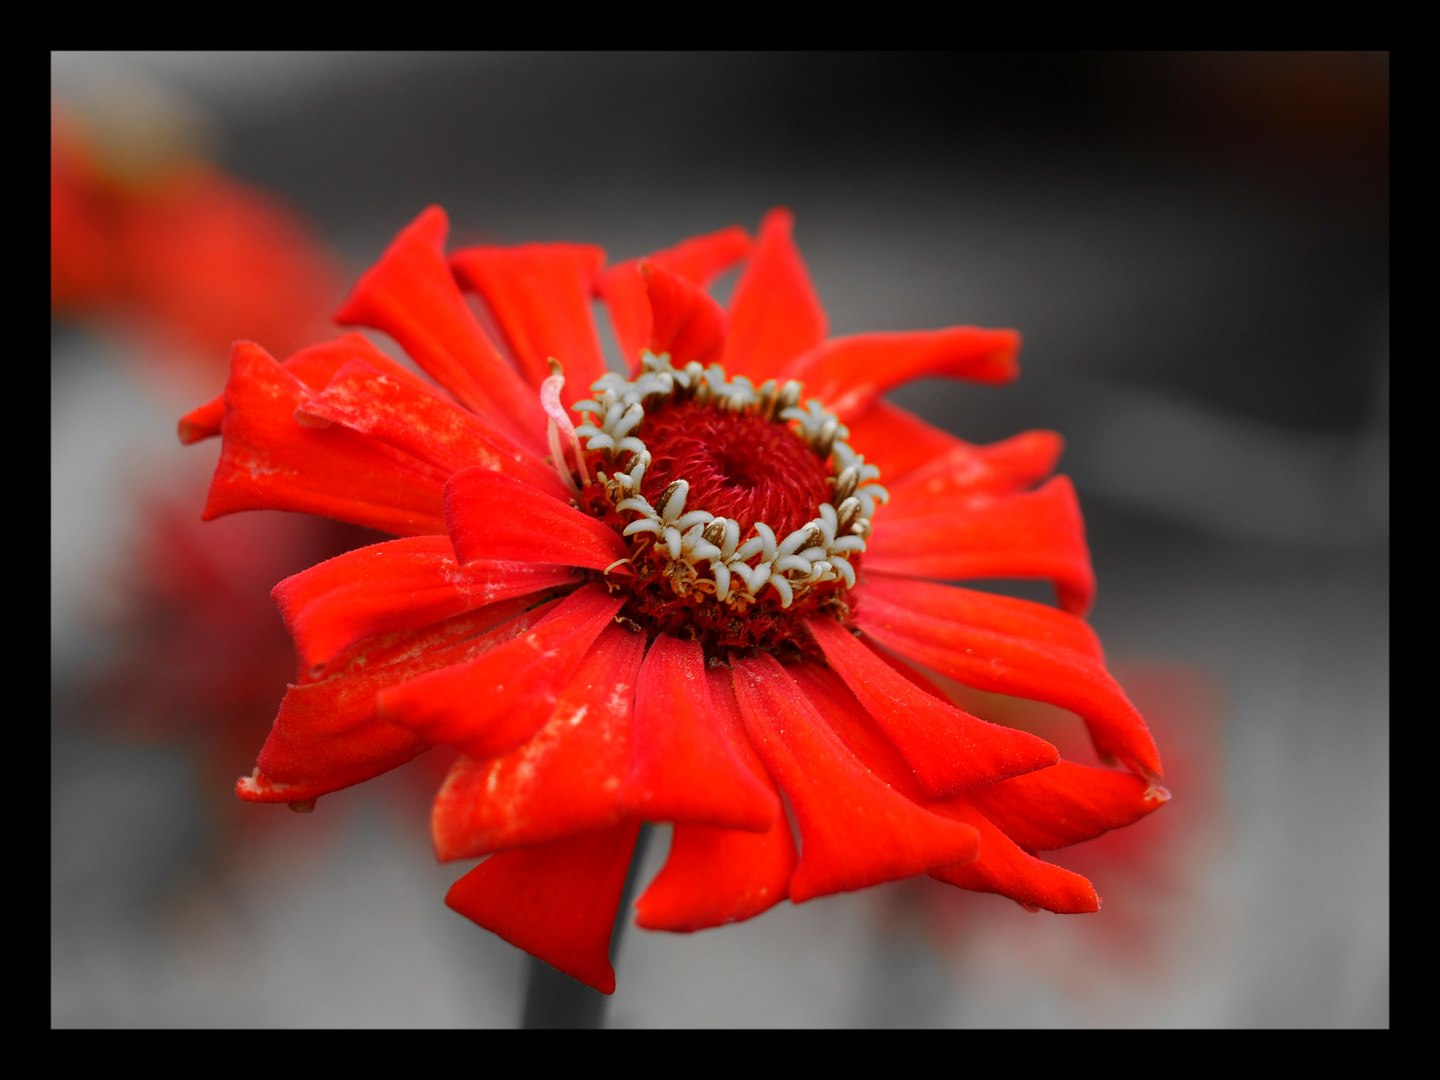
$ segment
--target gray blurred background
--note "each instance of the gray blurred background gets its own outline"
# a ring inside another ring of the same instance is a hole
[[[780,907],[749,923],[681,937],[630,931],[618,961],[612,1025],[1022,1026],[1055,1025],[1385,1026],[1389,1024],[1388,57],[1374,54],[969,55],[53,54],[51,92],[96,116],[120,94],[184,121],[224,170],[288,199],[356,275],[425,204],[446,206],[456,241],[566,240],[599,243],[617,261],[787,205],[834,333],[971,324],[1016,327],[1025,337],[1020,381],[1002,389],[927,381],[893,399],[963,438],[986,442],[1032,427],[1060,430],[1084,507],[1101,592],[1092,617],[1121,680],[1151,715],[1176,799],[1123,843],[1055,857],[1092,876],[1107,905],[1094,917],[1032,916],[1000,898],[964,896],[928,881]],[[190,405],[138,374],[125,344],[85,326],[52,324],[52,1024],[59,1026],[514,1025],[519,1011],[522,954],[443,907],[444,889],[469,866],[436,867],[427,840],[424,783],[401,775],[327,798],[313,816],[243,807],[266,822],[243,824],[186,739],[135,739],[95,722],[98,678],[118,652],[142,489],[193,489],[214,451],[177,446],[173,420]]]

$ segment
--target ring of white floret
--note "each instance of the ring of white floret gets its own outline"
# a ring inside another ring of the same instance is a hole
[[[842,582],[847,589],[856,583],[851,557],[864,551],[876,502],[888,502],[888,492],[876,482],[880,471],[847,445],[848,429],[813,399],[800,409],[801,383],[792,380],[779,387],[773,379],[756,388],[743,376],[727,381],[723,367],[692,362],[677,370],[671,364],[669,355],[643,354],[641,374],[632,382],[613,372],[591,385],[596,398],[576,403],[573,410],[589,414],[589,420],[573,430],[588,451],[602,453],[611,467],[596,474],[617,513],[635,515],[623,530],[626,537],[650,534],[652,549],[668,561],[672,586],[681,594],[700,587],[731,607],[743,608],[759,599],[766,588],[773,589],[784,609],[823,582]],[[780,540],[765,522],[754,522],[752,535],[742,541],[739,522],[698,508],[686,510],[690,483],[683,479],[671,482],[653,505],[641,495],[641,483],[653,457],[643,441],[634,434],[650,408],[672,401],[678,394],[726,411],[752,412],[779,423],[795,422],[794,432],[832,469],[830,501],[819,504],[816,517]],[[558,469],[573,487],[563,455],[555,454]]]

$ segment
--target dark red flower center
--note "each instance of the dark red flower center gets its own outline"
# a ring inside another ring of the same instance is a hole
[[[814,518],[819,504],[827,499],[829,471],[824,463],[789,427],[752,413],[722,410],[692,401],[669,405],[647,415],[636,432],[654,457],[640,490],[654,504],[673,481],[686,480],[690,484],[687,505],[738,521],[742,535],[749,535],[756,521],[767,524],[782,538]]]

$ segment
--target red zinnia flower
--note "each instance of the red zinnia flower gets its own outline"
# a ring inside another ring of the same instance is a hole
[[[1080,617],[1094,583],[1072,485],[1051,473],[1061,441],[1036,431],[985,448],[957,440],[883,401],[884,392],[914,377],[941,375],[998,383],[1016,375],[1017,334],[971,328],[826,339],[826,320],[790,235],[790,214],[772,211],[755,241],[733,228],[607,270],[598,247],[559,244],[443,251],[448,221],[433,207],[408,227],[354,289],[337,320],[388,332],[440,386],[430,385],[353,333],[277,362],[256,344],[238,343],[224,395],[181,420],[182,439],[225,438],[204,516],[268,507],[327,515],[403,536],[343,555],[281,582],[273,592],[300,653],[300,668],[241,798],[299,803],[374,776],[439,743],[462,751],[433,805],[432,834],[441,860],[490,856],[451,888],[450,906],[563,971],[607,993],[615,985],[607,948],[640,820],[675,823],[667,864],[637,902],[640,926],[686,932],[752,916],[772,906],[920,874],[1064,913],[1096,909],[1091,883],[1034,856],[1131,822],[1161,804],[1159,757],[1140,716],[1107,673],[1096,638]],[[967,715],[901,657],[976,687],[1054,702],[1083,716],[1098,748],[1130,773],[1062,762],[1048,741]],[[1052,580],[1064,610],[925,580],[1021,576]],[[607,375],[590,313],[593,294],[607,302],[631,372]],[[745,258],[728,313],[703,291],[710,278]],[[460,289],[476,293],[498,334],[488,336]]]

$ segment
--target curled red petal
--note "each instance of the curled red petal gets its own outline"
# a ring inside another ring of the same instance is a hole
[[[400,535],[444,533],[441,499],[445,474],[407,454],[339,426],[320,429],[299,424],[294,415],[309,394],[303,384],[254,343],[240,342],[234,346],[225,394],[226,406],[222,449],[203,516],[207,521],[226,513],[254,509],[280,509],[326,516]]]
[[[866,768],[833,732],[786,671],[769,654],[736,662],[732,677],[740,712],[753,746],[793,807],[801,838],[800,859],[789,889],[794,902],[906,877],[976,857],[977,831],[930,813]]]
[[[722,718],[710,698],[703,650],[698,642],[684,641],[661,632],[652,645],[640,673],[635,708],[632,768],[621,795],[627,811],[648,820],[687,822],[762,832],[770,829],[781,807],[770,786],[759,781],[734,749]]]
[[[301,409],[301,421],[338,423],[425,461],[448,475],[466,468],[480,466],[512,476],[557,497],[568,498],[570,493],[552,467],[468,411],[440,397],[429,388],[403,382],[365,362],[356,360],[339,369],[320,393],[308,399]]]
[[[364,781],[405,763],[431,745],[425,738],[380,716],[377,694],[383,689],[425,672],[478,657],[521,633],[547,612],[543,609],[527,612],[511,601],[424,633],[403,635],[404,642],[382,642],[349,659],[362,662],[346,665],[337,663],[335,676],[290,687],[258,760],[257,776],[237,789],[241,797],[253,801],[296,801],[313,797]]]
[[[640,259],[630,259],[608,268],[597,279],[595,292],[605,300],[622,353],[633,372],[638,369],[640,355],[651,339],[652,316],[647,284],[639,269]],[[750,239],[745,230],[736,225],[713,233],[689,239],[674,247],[651,254],[649,261],[662,265],[703,289],[719,274],[744,257],[750,251]]]
[[[1056,849],[1089,840],[1112,829],[1127,826],[1163,806],[1170,798],[1168,791],[1133,774],[1062,761],[1055,766],[967,791],[964,797],[1023,849],[1031,851]]]
[[[1013,330],[993,330],[961,326],[932,331],[862,334],[829,339],[786,366],[782,377],[803,380],[806,394],[814,396],[843,421],[862,413],[883,394],[917,378],[943,376],[988,383],[1005,383],[1019,375],[1017,360],[1021,336]]]
[[[643,260],[639,267],[646,281],[652,314],[652,326],[649,349],[655,355],[669,353],[673,367],[681,368],[692,360],[707,365],[719,359],[725,340],[725,314],[721,306],[698,286],[660,263]]]
[[[607,372],[591,308],[591,295],[606,254],[594,245],[558,243],[461,249],[450,256],[450,266],[461,285],[479,294],[495,317],[527,381],[537,389],[550,374],[549,357],[560,360],[567,378],[563,399],[567,405],[589,396],[589,386]]]
[[[729,372],[750,377],[756,384],[780,375],[789,363],[819,345],[826,338],[827,320],[807,271],[791,236],[794,216],[787,210],[776,208],[765,214],[754,248],[734,291],[729,310],[729,327],[723,365]]]
[[[666,863],[636,903],[637,924],[646,929],[689,932],[754,917],[785,898],[797,863],[797,854],[787,815],[778,812],[769,829],[763,833],[684,823],[675,824]],[[778,792],[745,733],[728,671],[711,668],[706,673],[712,706],[721,720],[733,748],[756,778],[778,797]]]
[[[312,391],[320,391],[340,368],[353,361],[362,361],[384,374],[432,394],[442,393],[382,352],[360,333],[350,332],[330,341],[307,347],[291,355],[280,365]],[[220,434],[224,413],[224,392],[191,412],[180,420],[179,433],[182,444],[189,444]]]
[[[443,488],[445,517],[458,558],[463,563],[482,558],[559,564],[603,570],[626,556],[627,550],[620,536],[603,523],[514,478],[479,466],[455,473]]]
[[[852,448],[880,467],[884,483],[888,487],[913,470],[946,454],[957,447],[970,445],[921,420],[909,412],[882,399],[876,401],[862,414],[846,421],[849,432],[846,440]]]
[[[609,958],[609,945],[640,823],[632,819],[611,828],[580,834],[540,845],[518,848],[493,855],[456,882],[446,896],[446,905],[512,944],[600,992],[613,993],[616,982]]]
[[[1050,606],[1018,598],[872,571],[867,567],[863,582],[854,593],[858,610],[863,610],[866,597],[928,617],[1070,651],[1103,663],[1103,651],[1098,637],[1090,626],[1078,617]]]
[[[578,582],[579,573],[565,566],[483,560],[458,565],[448,536],[426,536],[395,540],[352,550],[277,583],[271,593],[296,644],[302,669],[315,669],[332,659],[346,645],[377,634],[418,629],[508,598]]]
[[[586,585],[572,593],[532,629],[479,658],[426,674],[380,693],[382,714],[431,742],[449,745],[472,757],[483,758],[500,755],[529,739],[552,714],[561,691],[570,681],[588,649],[618,611],[624,599],[611,599],[601,585]]]
[[[935,806],[936,812],[976,828],[980,837],[979,857],[971,863],[931,871],[930,876],[940,881],[973,891],[998,893],[1022,903],[1064,914],[1088,913],[1099,910],[1099,899],[1091,883],[1083,876],[1037,858],[1023,851],[962,796]]]
[[[1035,491],[993,498],[945,499],[932,501],[924,514],[892,514],[887,506],[877,514],[877,526],[868,543],[865,559],[868,568],[894,574],[950,580],[989,578],[1019,578],[1049,580],[1054,586],[1061,608],[1082,615],[1093,601],[1095,583],[1078,502],[1069,477],[1056,476]]]
[[[491,342],[468,307],[442,252],[450,224],[443,210],[432,205],[401,231],[377,263],[361,277],[334,318],[338,324],[366,326],[383,331],[398,341],[417,364],[486,421],[524,445],[543,453],[545,421],[537,396]]]
[[[1087,654],[1031,636],[1004,633],[934,616],[928,608],[896,605],[884,599],[883,592],[868,592],[868,602],[857,605],[856,624],[884,646],[923,665],[977,689],[1048,702],[1077,713],[1087,722],[1097,749],[1122,761],[1132,770],[1154,780],[1160,775],[1160,759],[1144,720],[1094,653]]]
[[[1063,449],[1063,440],[1054,432],[1030,431],[984,447],[961,442],[893,482],[886,476],[886,487],[890,494],[889,510],[897,516],[923,515],[936,501],[978,495],[1005,495],[1028,489],[1051,475]]]
[[[630,768],[630,731],[636,684],[645,646],[644,636],[611,623],[601,633],[560,695],[548,720],[531,739],[502,756],[485,760],[463,757],[455,762],[437,796],[431,814],[432,837],[440,861],[477,856],[510,847],[547,842],[568,834],[614,825],[621,820],[620,788]]]
[[[984,722],[917,688],[830,617],[816,617],[806,623],[832,665],[913,769],[927,793],[936,796],[1051,765],[1058,760],[1058,752],[1046,741],[1028,733]]]

